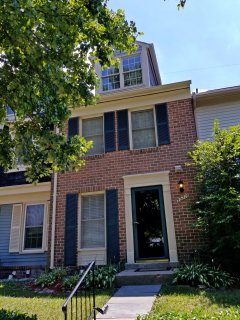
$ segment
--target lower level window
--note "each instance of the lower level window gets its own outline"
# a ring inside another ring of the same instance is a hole
[[[96,194],[94,195],[87,195],[81,197],[81,237],[80,243],[81,249],[105,248],[105,217],[104,194]]]
[[[32,205],[27,205],[26,208],[25,229],[24,250],[30,249],[42,249],[43,241],[43,231],[44,217],[45,205],[43,204],[34,204]]]

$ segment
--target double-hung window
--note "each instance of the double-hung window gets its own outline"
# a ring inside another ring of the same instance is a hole
[[[117,89],[121,88],[120,87],[120,75],[119,68],[115,67],[111,67],[103,70],[102,71],[102,89],[103,91],[107,91]]]
[[[80,249],[86,249],[105,248],[105,199],[104,194],[95,194],[93,195],[85,195],[81,196],[81,214]]]
[[[26,250],[38,250],[43,248],[43,242],[44,226],[45,204],[27,204],[26,207],[25,215],[24,236],[24,244],[23,249]]]
[[[102,87],[102,91],[110,91],[118,89],[137,85],[142,84],[143,80],[142,75],[142,71],[141,54],[136,54],[138,55],[122,57],[120,62],[119,68],[113,66],[109,68],[103,69],[101,72]]]
[[[138,56],[133,56],[125,58],[123,58],[123,63],[122,61],[123,67],[124,87],[127,87],[137,85],[142,83],[142,74],[141,63],[141,59],[140,55],[136,55]]]
[[[170,139],[168,119],[167,104],[165,103],[155,105],[155,107],[151,108],[137,110],[130,112],[131,120],[131,149],[137,149],[154,147],[170,143]]]
[[[153,109],[150,109],[146,110],[136,111],[131,113],[132,129],[132,145],[133,149],[146,148],[151,147],[155,147],[156,145],[156,133],[155,128],[154,111]]]
[[[103,121],[103,117],[96,117],[98,118],[93,118],[83,119],[82,122],[82,136],[88,141],[93,141],[93,147],[89,150],[88,155],[100,154],[104,153],[104,140]]]

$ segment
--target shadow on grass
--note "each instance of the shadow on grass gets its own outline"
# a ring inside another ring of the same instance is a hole
[[[30,284],[25,282],[11,281],[1,282],[0,280],[0,297],[3,296],[16,297],[29,298],[50,299],[65,299],[69,296],[70,292],[57,292],[49,294],[50,293],[44,293],[34,292],[34,290],[28,285]],[[113,294],[115,290],[113,289],[96,289],[96,296],[112,295]]]
[[[187,286],[164,285],[163,288],[160,293],[162,295],[168,295],[191,296],[198,296],[200,295],[205,297],[209,299],[210,302],[225,307],[236,306],[240,306],[240,288],[232,289],[233,288],[225,289],[206,289],[204,290]]]

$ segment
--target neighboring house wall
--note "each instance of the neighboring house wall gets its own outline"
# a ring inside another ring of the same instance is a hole
[[[47,265],[47,252],[38,254],[29,254],[9,253],[9,245],[11,229],[12,211],[13,205],[1,205],[0,208],[0,267],[5,266],[43,266]]]
[[[131,204],[128,199],[131,187],[162,185],[164,197],[167,225],[168,241],[172,250],[169,254],[171,262],[186,261],[201,247],[201,240],[193,227],[194,217],[190,212],[189,207],[195,196],[196,189],[195,174],[192,168],[184,165],[188,161],[187,154],[196,139],[196,131],[192,103],[189,86],[189,82],[156,87],[152,89],[138,90],[130,92],[106,96],[102,98],[99,104],[95,107],[90,107],[73,111],[73,116],[79,118],[80,133],[82,119],[100,116],[107,112],[114,112],[115,134],[115,141],[116,151],[86,157],[86,166],[75,173],[58,174],[58,191],[56,221],[55,264],[59,265],[64,263],[66,241],[65,237],[68,232],[65,228],[65,222],[72,219],[70,212],[76,212],[77,217],[73,219],[75,227],[70,231],[74,234],[73,245],[76,250],[76,264],[84,264],[92,259],[97,259],[99,263],[105,263],[108,255],[108,243],[105,242],[105,247],[100,249],[80,250],[81,216],[81,201],[82,197],[93,194],[104,194],[106,198],[111,190],[117,190],[117,203],[119,232],[115,235],[119,237],[120,253],[120,259],[132,263],[134,253],[129,251],[133,249],[131,224],[132,219]],[[130,150],[119,150],[118,111],[128,109],[129,131],[131,133],[131,111],[153,109],[160,103],[167,103],[167,107],[170,137],[170,143],[148,148],[133,149],[130,135]],[[179,192],[178,183],[180,179],[184,180],[185,194]],[[181,165],[183,169],[182,173],[175,172],[175,165]],[[105,219],[105,225],[109,221]],[[105,235],[107,242],[108,234]]]
[[[213,130],[214,122],[216,119],[218,120],[220,129],[226,129],[232,126],[236,125],[240,123],[240,87],[233,87],[235,88],[217,89],[219,90],[209,91],[204,93],[194,94],[195,104],[195,112],[197,132],[199,140],[204,140],[211,139],[213,134]]]
[[[50,189],[50,181],[36,185],[27,184],[19,186],[10,186],[0,188],[0,267],[17,267],[24,266],[28,267],[45,266],[48,264],[48,250],[47,246],[48,238],[49,211]],[[37,233],[41,237],[37,239],[35,237],[37,228],[39,229]],[[43,219],[43,224],[39,218],[39,213]],[[35,209],[41,209],[38,211]],[[36,240],[38,243],[36,246]]]

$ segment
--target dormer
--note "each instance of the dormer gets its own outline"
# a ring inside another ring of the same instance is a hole
[[[120,63],[118,67],[111,67],[106,69],[102,69],[100,64],[96,64],[95,70],[100,79],[100,87],[96,92],[100,94],[108,94],[121,91],[130,90],[143,87],[146,88],[154,86],[161,85],[161,80],[154,48],[153,44],[149,44],[144,42],[140,42],[136,42],[138,47],[135,53],[129,55],[124,52],[116,51],[115,57],[119,59]]]

